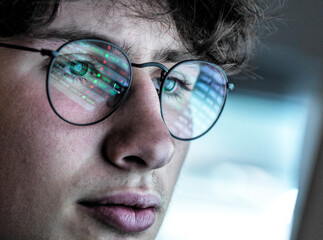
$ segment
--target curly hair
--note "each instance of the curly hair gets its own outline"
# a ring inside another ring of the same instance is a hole
[[[260,26],[264,19],[264,9],[253,0],[189,0],[185,5],[186,1],[176,0],[178,1],[169,1],[170,7],[175,10],[172,15],[175,21],[177,27],[182,37],[188,45],[188,49],[195,55],[207,60],[215,63],[220,66],[228,73],[234,73],[238,72],[244,67],[257,44],[260,31]]]
[[[155,20],[162,15],[166,14],[171,17],[184,44],[188,52],[199,58],[215,63],[224,69],[228,75],[241,71],[245,67],[257,44],[259,39],[260,27],[264,25],[266,9],[266,4],[262,4],[256,0],[165,0],[163,1],[144,1],[149,5],[152,10],[153,14],[148,14],[143,12],[139,13],[139,17]],[[0,6],[0,37],[11,37],[19,35],[28,35],[38,28],[49,25],[56,17],[59,5],[61,0],[14,0],[10,1],[1,1]],[[109,0],[113,2],[117,2],[117,0]],[[161,9],[165,9],[164,13]]]

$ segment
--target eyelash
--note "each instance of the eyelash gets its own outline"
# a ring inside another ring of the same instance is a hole
[[[177,99],[181,99],[183,95],[183,91],[191,91],[188,86],[189,86],[192,84],[186,80],[175,79],[177,85],[178,84],[180,85],[175,87],[177,88],[175,90],[178,88],[180,88],[180,89],[173,93],[169,94],[166,94],[170,97],[173,97]]]
[[[176,91],[176,92],[171,93],[167,93],[167,91],[165,91],[166,96],[171,98],[175,98],[179,99],[182,98],[183,92],[184,91],[189,91],[187,92],[193,91],[188,87],[192,85],[193,84],[186,80],[182,80],[178,78],[174,78],[170,79],[175,81],[175,84],[179,84],[179,86],[174,86],[176,87],[175,91],[177,88],[181,88],[181,89]],[[161,82],[161,78],[159,77],[152,79],[155,85],[157,90],[160,91]]]
[[[83,60],[77,59],[77,60],[70,58],[72,59],[67,59],[69,58],[65,56],[63,56],[67,58],[63,59],[62,58],[62,62],[63,68],[69,68],[65,70],[64,71],[64,75],[70,78],[72,81],[76,81],[77,80],[81,82],[88,82],[88,79],[85,78],[86,75],[91,74],[95,75],[97,71],[95,70],[98,69],[97,61],[93,58],[90,56],[85,56],[89,59],[81,59]],[[85,75],[78,75],[71,72],[71,65],[73,62],[73,60],[82,64],[86,64],[87,66],[87,71],[83,74]],[[60,64],[60,62],[56,60],[55,64]]]

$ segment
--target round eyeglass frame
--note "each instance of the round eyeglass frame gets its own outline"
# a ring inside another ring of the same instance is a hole
[[[230,89],[227,77],[225,73],[220,67],[215,64],[205,61],[201,60],[197,60],[191,59],[193,60],[185,60],[178,63],[171,67],[162,79],[161,88],[160,93],[159,91],[160,105],[161,115],[164,122],[167,128],[172,137],[179,140],[184,141],[189,141],[194,140],[201,137],[211,130],[219,118],[223,111],[227,98],[228,93],[228,89]],[[223,100],[222,106],[220,108],[218,115],[208,129],[206,130],[201,134],[191,138],[182,138],[178,137],[171,132],[168,127],[165,121],[163,112],[162,103],[162,90],[164,86],[165,82],[165,81],[170,73],[177,67],[182,64],[189,63],[187,62],[202,63],[207,63],[208,65],[212,65],[214,68],[218,70],[224,79],[225,82],[224,87],[225,85]]]
[[[219,118],[223,111],[226,101],[227,97],[228,89],[231,89],[226,75],[224,71],[220,67],[215,64],[201,60],[197,60],[193,59],[181,61],[176,64],[169,69],[162,64],[156,62],[152,62],[140,64],[131,63],[127,54],[119,47],[114,44],[104,40],[94,39],[79,39],[77,40],[69,41],[58,48],[55,55],[53,55],[48,68],[47,72],[46,85],[46,89],[47,97],[51,107],[57,116],[67,123],[78,126],[88,126],[96,124],[106,119],[113,114],[124,101],[126,98],[131,86],[133,72],[131,67],[157,67],[162,69],[160,89],[159,88],[158,94],[159,98],[161,115],[162,119],[170,134],[174,138],[183,141],[189,141],[194,140],[201,137],[207,133],[215,124]],[[63,117],[59,114],[51,100],[50,91],[49,81],[51,72],[53,65],[61,50],[65,48],[66,46],[80,41],[97,42],[101,42],[111,46],[119,50],[123,54],[127,61],[130,67],[129,70],[129,85],[126,91],[122,97],[110,113],[103,117],[95,121],[88,123],[75,123],[68,120]],[[171,132],[165,121],[163,112],[162,103],[162,92],[164,87],[165,81],[169,75],[175,69],[180,65],[188,62],[195,63],[206,63],[210,65],[219,71],[224,79],[225,83],[224,86],[225,86],[222,106],[220,108],[218,115],[210,127],[201,134],[197,136],[190,138],[182,138],[178,137]]]
[[[88,126],[96,124],[104,120],[117,110],[118,107],[122,104],[126,97],[130,88],[132,81],[132,70],[131,63],[126,53],[119,47],[114,44],[107,41],[94,39],[78,39],[80,40],[76,40],[70,41],[66,43],[59,47],[57,51],[57,55],[52,57],[52,58],[47,71],[46,84],[46,89],[47,97],[51,107],[57,116],[66,122],[73,125],[80,126]],[[80,41],[99,42],[104,43],[118,49],[125,57],[130,67],[129,78],[129,85],[123,96],[116,105],[110,113],[103,117],[95,121],[88,123],[78,123],[72,122],[66,119],[59,114],[51,100],[49,82],[51,71],[56,59],[59,55],[60,51],[68,45],[78,42],[82,42]]]

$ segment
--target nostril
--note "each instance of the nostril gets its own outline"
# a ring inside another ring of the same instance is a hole
[[[123,165],[124,168],[143,168],[147,167],[147,163],[144,160],[137,156],[126,156],[120,161],[124,162],[120,164]]]

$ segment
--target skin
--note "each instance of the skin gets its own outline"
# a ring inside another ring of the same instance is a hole
[[[48,103],[45,88],[47,58],[39,54],[10,49],[0,48],[0,55],[0,180],[0,239],[56,239],[68,240],[97,239],[154,239],[164,217],[177,178],[188,148],[188,143],[176,140],[172,138],[161,118],[158,96],[151,77],[157,70],[153,68],[133,69],[133,83],[126,100],[115,113],[105,120],[95,125],[84,127],[70,125],[57,117]],[[153,56],[163,49],[182,50],[178,35],[173,27],[165,26],[158,22],[148,22],[143,19],[130,17],[131,10],[126,8],[113,7],[101,2],[99,7],[88,0],[61,4],[57,18],[48,29],[59,29],[65,27],[70,27],[114,39],[132,46],[130,60],[137,63],[156,61]],[[134,234],[122,232],[110,227],[105,226],[79,209],[77,202],[81,199],[103,196],[122,191],[138,193],[151,193],[162,197],[162,206],[158,208],[156,221],[148,230]],[[64,41],[46,39],[14,38],[9,43],[37,48],[57,49]],[[175,63],[163,62],[168,68]]]

